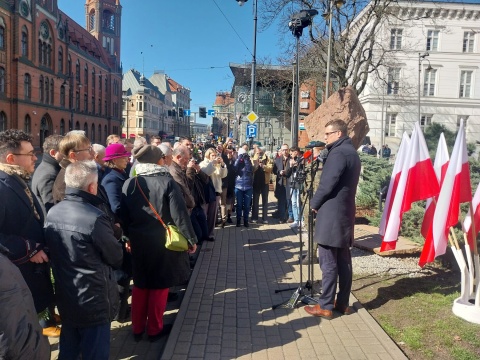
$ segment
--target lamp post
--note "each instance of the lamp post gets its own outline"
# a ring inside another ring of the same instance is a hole
[[[302,10],[298,13],[292,15],[290,21],[288,25],[296,39],[296,66],[294,86],[294,93],[292,94],[293,100],[293,116],[291,128],[292,142],[291,141],[292,146],[298,146],[298,130],[299,108],[299,89],[300,85],[299,74],[299,50],[300,38],[303,32],[303,29],[311,25],[313,17],[318,14],[318,11],[314,9],[307,10]]]
[[[253,35],[253,46],[251,74],[251,83],[250,106],[250,111],[254,111],[255,98],[256,88],[256,48],[257,26],[257,8],[258,0],[253,0],[253,20],[254,24]],[[241,7],[249,0],[236,0]]]
[[[125,94],[122,98],[124,102],[126,110],[126,137],[128,140],[129,136],[129,108],[130,100],[128,96],[126,95]]]
[[[430,61],[425,58],[429,56],[429,52],[424,52],[426,53],[419,53],[418,56],[418,117],[417,121],[421,122],[420,121],[421,117],[421,65],[424,60],[427,60],[429,64],[427,68],[425,70],[429,72],[432,68],[430,65]]]
[[[329,32],[327,56],[326,80],[325,101],[329,98],[330,83],[330,79],[331,59],[331,51],[333,39],[332,38],[332,20],[334,3],[338,9],[346,2],[343,0],[330,0],[328,11],[322,16],[326,19],[328,18],[329,23],[328,34]]]

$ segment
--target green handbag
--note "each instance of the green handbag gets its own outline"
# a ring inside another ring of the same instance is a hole
[[[138,182],[138,178],[136,178],[136,184],[140,191],[143,196],[148,203],[151,209],[155,215],[166,231],[166,241],[165,246],[168,250],[175,251],[186,251],[189,249],[189,245],[188,241],[185,237],[180,231],[177,226],[173,225],[166,225],[158,213],[150,202],[145,195],[139,183]]]

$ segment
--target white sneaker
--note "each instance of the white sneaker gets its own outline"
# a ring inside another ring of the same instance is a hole
[[[297,228],[299,227],[299,223],[298,222],[294,222],[289,225],[292,229]]]

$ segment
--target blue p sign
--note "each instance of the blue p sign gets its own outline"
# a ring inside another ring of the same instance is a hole
[[[258,136],[257,135],[257,125],[255,124],[248,124],[246,127],[246,132],[247,138],[254,137]]]

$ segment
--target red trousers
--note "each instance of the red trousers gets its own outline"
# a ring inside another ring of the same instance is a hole
[[[148,336],[154,336],[161,332],[163,328],[163,316],[166,308],[169,289],[142,289],[134,286],[132,292],[132,304],[131,308],[132,328],[134,334],[140,334],[146,331]]]

